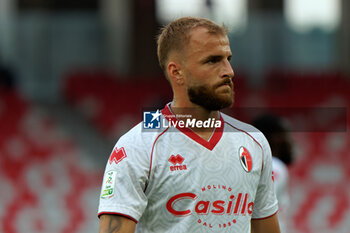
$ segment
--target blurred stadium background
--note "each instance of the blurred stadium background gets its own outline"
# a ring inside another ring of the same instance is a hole
[[[143,107],[162,107],[171,100],[171,90],[157,65],[155,37],[160,27],[176,17],[187,15],[208,17],[219,23],[224,22],[230,29],[229,36],[233,54],[232,64],[235,71],[235,85],[236,99],[234,108],[226,111],[247,122],[260,113],[277,111],[289,118],[293,138],[295,142],[295,162],[290,168],[290,186],[291,203],[288,233],[348,233],[350,228],[350,141],[349,124],[350,78],[350,1],[343,0],[138,0],[0,0],[0,231],[5,233],[34,232],[65,233],[98,231],[97,207],[104,166],[111,150],[118,137],[141,120]]]

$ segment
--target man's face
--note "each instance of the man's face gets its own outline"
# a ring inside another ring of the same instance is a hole
[[[184,71],[186,82],[188,95],[191,102],[203,107],[209,111],[217,110],[231,106],[233,102],[234,95],[232,79],[234,75],[230,62],[231,56],[231,52],[228,39],[226,35],[219,35],[209,34],[205,28],[197,28],[192,31],[189,43],[185,49],[184,58]]]

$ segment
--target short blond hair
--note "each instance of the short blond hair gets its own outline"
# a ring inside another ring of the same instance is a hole
[[[221,26],[210,20],[204,18],[190,17],[184,17],[173,21],[161,29],[161,32],[158,37],[157,44],[158,44],[157,51],[158,59],[160,66],[167,76],[166,65],[170,52],[175,51],[182,52],[185,47],[189,42],[190,36],[190,32],[194,29],[198,27],[203,27],[207,29],[208,33],[226,35],[229,33],[225,25]]]

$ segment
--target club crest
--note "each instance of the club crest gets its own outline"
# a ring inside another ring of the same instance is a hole
[[[243,168],[246,172],[250,172],[251,171],[253,166],[252,159],[252,158],[249,152],[245,147],[241,146],[239,149],[239,151],[240,161]]]

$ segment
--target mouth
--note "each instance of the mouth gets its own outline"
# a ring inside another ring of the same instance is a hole
[[[224,86],[226,86],[230,88],[231,90],[233,86],[232,80],[230,79],[225,79],[225,80],[217,85],[217,88]]]

